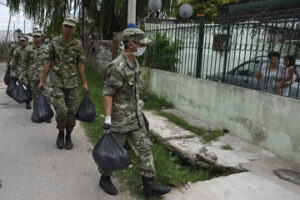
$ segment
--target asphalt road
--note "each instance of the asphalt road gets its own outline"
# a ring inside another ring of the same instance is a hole
[[[106,194],[99,188],[98,183],[100,176],[91,154],[92,145],[89,142],[78,122],[72,135],[74,145],[74,149],[70,150],[58,150],[55,145],[57,133],[55,120],[53,119],[51,124],[44,123],[40,124],[31,123],[31,118],[32,110],[25,110],[25,104],[18,104],[6,95],[6,85],[2,82],[6,68],[4,63],[0,63],[0,67],[0,200],[98,200],[103,199],[107,200],[128,199],[125,195],[120,194],[116,196],[111,196]]]

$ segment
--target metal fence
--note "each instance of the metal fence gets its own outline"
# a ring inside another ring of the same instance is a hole
[[[197,78],[207,79],[240,86],[272,93],[279,93],[275,89],[279,82],[286,78],[284,74],[286,69],[283,63],[283,57],[287,55],[293,55],[297,57],[294,75],[287,94],[285,89],[281,89],[279,95],[300,99],[300,78],[300,21],[298,18],[276,19],[259,21],[251,20],[240,22],[230,23],[230,19],[225,23],[219,24],[211,22],[205,22],[202,17],[199,21],[187,21],[171,20],[149,19],[145,24],[145,32],[154,42],[147,47],[146,64],[151,67],[179,73]],[[271,51],[279,52],[281,57],[276,77],[273,77],[275,81],[270,82],[271,77],[269,67],[270,63],[268,56]],[[257,81],[255,74],[256,71],[261,71],[264,78],[261,82]],[[272,89],[268,85],[273,84]]]

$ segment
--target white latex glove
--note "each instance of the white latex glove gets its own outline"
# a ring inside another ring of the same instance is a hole
[[[105,122],[103,123],[111,125],[111,116],[106,116],[105,118]]]

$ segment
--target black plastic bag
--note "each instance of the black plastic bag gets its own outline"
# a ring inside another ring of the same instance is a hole
[[[111,133],[105,133],[101,138],[97,144],[95,146],[93,152],[93,157],[95,161],[101,170],[109,172],[125,169],[130,163],[131,165],[131,160],[128,153]]]
[[[142,115],[144,120],[145,128],[146,128],[148,135],[149,133],[149,122],[143,112],[142,111]]]
[[[80,104],[76,114],[76,119],[81,120],[79,121],[89,122],[93,122],[95,118],[96,112],[95,108],[93,104],[89,98],[87,94],[85,94]]]
[[[44,95],[42,94],[41,93],[34,107],[33,114],[32,112],[31,120],[36,123],[41,123],[51,119],[53,117],[54,113],[50,106],[45,99]]]
[[[11,97],[12,97],[12,94],[11,94],[13,90],[17,87],[16,83],[16,79],[11,77],[7,88],[6,90],[6,94]]]
[[[10,67],[8,67],[5,74],[4,79],[5,84],[8,85],[10,81],[11,77],[10,76]]]
[[[19,103],[21,103],[30,102],[32,99],[32,93],[29,87],[23,83],[22,83],[17,86],[17,87],[12,90],[11,95],[12,98]]]

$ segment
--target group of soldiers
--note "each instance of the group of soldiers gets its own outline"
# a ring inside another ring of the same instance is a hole
[[[56,141],[57,148],[73,149],[73,144],[71,138],[71,134],[76,122],[75,116],[77,109],[78,101],[77,86],[77,73],[79,73],[82,83],[82,89],[83,93],[88,93],[88,88],[83,66],[84,56],[81,42],[73,37],[76,27],[76,21],[71,18],[66,18],[63,23],[62,28],[63,34],[52,39],[48,47],[42,44],[42,32],[36,29],[33,34],[33,44],[27,47],[28,39],[25,35],[21,35],[19,39],[19,44],[15,49],[13,46],[7,61],[7,68],[12,58],[11,72],[11,76],[18,78],[19,82],[23,82],[29,85],[33,95],[34,105],[38,97],[43,91],[49,104],[52,104],[55,110],[58,133]],[[142,84],[140,67],[136,57],[141,56],[146,49],[146,44],[151,42],[142,30],[134,28],[127,28],[122,33],[121,40],[124,46],[124,50],[106,69],[103,86],[104,103],[105,121],[103,127],[105,129],[110,129],[110,133],[113,134],[122,145],[127,141],[139,159],[138,163],[138,167],[142,180],[143,188],[145,196],[147,197],[164,195],[170,191],[170,187],[159,186],[154,183],[154,176],[156,175],[151,148],[152,144],[146,129],[144,120],[142,116],[139,95]],[[118,191],[111,181],[111,177],[112,173],[99,169],[101,175],[99,185],[105,192],[111,195],[116,195]],[[48,74],[50,69],[52,69],[51,77],[50,81]],[[30,110],[30,103],[28,102],[25,107]]]

